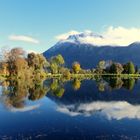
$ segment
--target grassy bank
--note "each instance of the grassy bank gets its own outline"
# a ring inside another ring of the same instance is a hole
[[[70,78],[86,78],[84,79],[89,78],[95,78],[96,76],[101,77],[113,77],[128,78],[140,78],[140,74],[70,74],[70,76],[69,74]],[[51,74],[47,75],[47,77],[52,78],[58,78],[63,77],[63,74],[52,74],[50,75]]]
[[[67,77],[66,77],[62,74],[46,74],[46,78],[64,78],[68,79],[66,78],[74,79],[78,78],[79,79],[95,79],[97,77],[115,77],[113,78],[118,77],[126,79],[129,78],[134,78],[139,79],[140,78],[140,74],[71,74]],[[9,77],[3,76],[5,75],[0,75],[0,81],[3,81],[7,79]],[[45,77],[44,78],[45,80]]]

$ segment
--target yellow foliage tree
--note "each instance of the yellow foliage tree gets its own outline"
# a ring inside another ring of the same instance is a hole
[[[79,72],[81,69],[80,63],[79,62],[75,62],[72,64],[72,68],[74,72],[75,73],[79,73]]]

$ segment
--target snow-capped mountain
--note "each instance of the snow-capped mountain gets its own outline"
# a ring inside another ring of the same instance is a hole
[[[72,42],[73,43],[86,44],[90,44],[95,45],[93,41],[95,40],[93,39],[103,39],[103,36],[96,34],[90,31],[85,31],[87,32],[78,33],[80,34],[74,34],[67,37],[69,38],[60,41],[59,43]]]
[[[45,57],[49,58],[52,56],[59,54],[61,54],[64,58],[67,66],[70,67],[71,65],[74,61],[78,61],[80,62],[82,67],[85,68],[92,68],[97,65],[97,63],[101,60],[111,60],[123,63],[125,63],[129,61],[133,61],[135,64],[140,66],[140,43],[133,43],[127,46],[122,45],[122,46],[115,45],[111,44],[113,42],[109,42],[107,38],[101,35],[96,34],[88,31],[88,32],[81,33],[77,34],[70,35],[66,38],[61,40],[48,50],[43,53]]]

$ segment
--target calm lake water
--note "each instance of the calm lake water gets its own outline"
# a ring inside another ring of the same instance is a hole
[[[111,80],[108,82],[101,80],[96,82],[93,80],[73,81],[61,83],[56,80],[46,80],[41,87],[42,89],[37,88],[28,90],[27,94],[21,92],[25,92],[23,87],[12,89],[15,87],[9,86],[1,86],[0,105],[0,139],[8,140],[23,139],[30,139],[63,140],[92,140],[96,139],[107,140],[114,139],[112,140],[124,139],[128,140],[129,139],[136,140],[140,139],[140,81],[132,79],[126,80],[122,80],[118,79],[114,81]],[[40,92],[45,92],[45,94],[41,95],[40,96]]]

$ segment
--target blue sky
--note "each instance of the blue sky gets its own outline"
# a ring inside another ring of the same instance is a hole
[[[50,47],[54,45],[57,41],[55,38],[57,35],[68,32],[72,30],[83,31],[88,29],[98,33],[103,32],[106,28],[111,26],[116,27],[121,26],[127,28],[135,27],[136,28],[140,28],[140,0],[0,0],[0,47],[6,46],[10,46],[15,47],[19,46],[24,48],[28,50],[33,50],[38,52],[42,52],[46,50]],[[19,41],[14,40],[12,36],[16,37],[18,36],[22,37],[29,36],[39,41],[40,42],[34,42],[34,40],[29,42]]]

